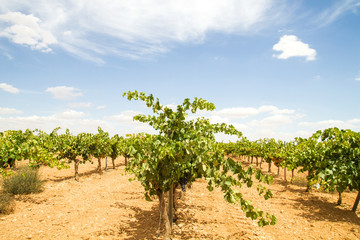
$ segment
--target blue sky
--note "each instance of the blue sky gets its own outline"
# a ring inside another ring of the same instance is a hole
[[[317,130],[335,126],[360,131],[360,0],[321,0],[313,1],[257,0],[253,1],[229,0],[139,1],[88,1],[71,0],[58,2],[46,0],[28,1],[2,0],[0,7],[0,130],[35,128],[50,131],[56,127],[69,128],[74,133],[83,132],[97,132],[97,125],[114,135],[143,131],[153,132],[148,126],[131,121],[135,113],[150,113],[141,102],[130,102],[121,97],[124,91],[136,90],[154,94],[165,105],[181,104],[184,98],[201,97],[214,103],[217,109],[212,112],[198,113],[216,122],[232,124],[251,140],[268,137],[292,141],[293,137],[307,137]]]

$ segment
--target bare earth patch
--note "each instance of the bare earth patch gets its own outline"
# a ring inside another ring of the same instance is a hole
[[[143,239],[157,239],[158,232],[159,208],[158,200],[154,198],[154,202],[148,202],[144,199],[143,188],[138,181],[129,182],[130,175],[124,174],[124,159],[120,158],[115,162],[119,165],[115,170],[110,168],[101,175],[95,172],[96,165],[88,163],[79,167],[80,181],[76,182],[73,177],[74,172],[73,168],[62,170],[40,167],[41,177],[45,180],[45,187],[42,193],[23,196],[16,196],[16,208],[13,214],[0,216],[0,239]],[[226,203],[219,189],[210,193],[206,188],[206,182],[202,180],[196,181],[192,186],[177,203],[177,220],[173,227],[173,239],[310,239],[360,239],[360,210],[356,214],[350,211],[356,196],[355,192],[344,193],[342,206],[336,206],[337,194],[314,191],[306,194],[300,174],[293,184],[287,184],[283,179],[283,172],[276,176],[277,169],[273,167],[274,182],[270,187],[275,197],[266,201],[259,197],[256,190],[244,187],[242,191],[246,198],[252,200],[255,206],[263,210],[276,215],[278,222],[275,226],[258,227],[256,223],[246,218],[239,206]],[[267,168],[267,164],[263,164],[264,172]],[[106,165],[104,160],[102,166]]]

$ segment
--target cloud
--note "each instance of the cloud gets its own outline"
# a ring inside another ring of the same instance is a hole
[[[355,118],[347,121],[349,124],[359,125],[360,127],[360,119]]]
[[[231,108],[226,108],[219,111],[216,111],[212,113],[212,114],[225,117],[232,119],[246,118],[252,116],[259,114],[259,110],[255,108],[249,107],[235,107]]]
[[[92,105],[92,103],[88,102],[71,102],[73,103],[69,103],[68,106],[70,108],[90,108]]]
[[[237,130],[242,131],[243,131],[249,128],[248,125],[244,124],[235,123],[231,123]]]
[[[13,56],[8,53],[4,52],[2,54],[6,57],[7,57],[8,60],[12,60],[15,58]]]
[[[134,121],[133,122],[133,118],[135,115],[142,114],[139,112],[133,111],[131,110],[127,110],[129,111],[124,111],[121,113],[120,114],[106,117],[107,120],[111,120],[114,121],[128,124],[132,124]]]
[[[300,121],[299,126],[306,127],[315,131],[315,130],[324,129],[328,128],[337,127],[341,129],[350,129],[354,131],[359,131],[360,129],[360,119],[356,118],[348,120],[345,121],[341,120],[326,120],[314,122],[301,122]]]
[[[68,110],[54,115],[56,117],[60,119],[77,119],[82,118],[85,114],[83,112],[79,112],[72,110]]]
[[[293,119],[295,119],[291,116],[279,114],[275,115],[273,115],[265,118],[261,120],[254,120],[249,123],[249,125],[255,127],[260,128],[264,128],[264,127],[268,128],[269,127],[273,127],[279,125],[289,124],[293,123]]]
[[[357,81],[360,81],[360,77],[354,79]]]
[[[310,61],[315,60],[316,56],[316,50],[310,48],[308,44],[304,43],[297,38],[297,36],[293,35],[285,35],[280,38],[280,39],[278,43],[277,43],[273,46],[273,50],[281,52],[281,53],[277,55],[275,54],[272,56],[281,59],[287,59],[291,57],[305,57],[307,61]]]
[[[58,86],[56,87],[51,87],[46,89],[46,92],[50,92],[53,96],[55,99],[62,100],[72,100],[77,98],[78,97],[83,95],[79,90],[72,87],[62,86]]]
[[[122,132],[124,135],[128,133],[136,133],[145,132],[151,134],[156,134],[157,132],[150,126],[146,123],[143,123],[138,121],[134,121],[133,118],[136,115],[141,114],[143,113],[131,110],[127,110],[120,113],[120,114],[109,116],[104,117],[104,119],[114,126],[118,126],[114,129],[117,129],[117,131],[122,128]]]
[[[356,11],[360,6],[360,1],[358,0],[343,0],[341,1],[335,1],[335,4],[323,11],[316,20],[316,22],[320,23],[321,26],[325,26],[335,21],[347,12],[351,11],[356,12]]]
[[[220,123],[218,124],[225,123],[229,123],[229,120],[230,119],[219,116],[213,115],[209,117],[208,117],[210,121],[211,124],[216,124]]]
[[[284,109],[279,109],[278,107],[267,105],[263,106],[261,106],[257,108],[249,107],[241,107],[225,108],[219,111],[215,111],[210,113],[211,115],[220,116],[224,118],[233,119],[240,119],[258,115],[262,113],[268,113],[273,115],[276,114],[294,114],[296,110]]]
[[[275,106],[262,106],[260,107],[259,108],[259,112],[267,112],[271,114],[291,114],[295,113],[295,110],[285,109],[280,109]]]
[[[177,111],[177,106],[179,105],[173,104],[168,104],[163,107],[166,107],[174,111]]]
[[[7,115],[18,114],[22,113],[22,111],[12,108],[6,108],[0,107],[0,115]]]
[[[37,115],[22,117],[12,117],[4,118],[0,117],[0,131],[3,131],[11,129],[17,130],[36,129],[40,129],[46,132],[50,132],[57,127],[61,127],[63,132],[66,128],[70,129],[73,134],[76,134],[81,132],[96,133],[97,131],[97,127],[100,126],[106,131],[111,131],[113,135],[117,131],[113,126],[106,121],[100,120],[89,119],[79,118],[68,118],[60,113],[48,116],[37,116]]]
[[[8,60],[12,60],[15,58],[7,51],[9,50],[4,47],[0,45],[0,54],[1,54],[7,58]]]
[[[206,35],[210,32],[230,34],[245,34],[255,32],[267,25],[270,21],[282,15],[278,13],[284,11],[285,1],[263,0],[248,1],[244,0],[195,0],[173,1],[144,1],[140,0],[124,1],[112,1],[94,0],[88,3],[76,0],[70,0],[61,2],[42,0],[28,2],[24,1],[2,0],[2,6],[9,12],[3,15],[2,19],[11,19],[11,25],[3,34],[20,44],[26,44],[45,51],[50,50],[50,45],[54,44],[77,56],[100,64],[104,63],[103,56],[114,55],[135,59],[164,53],[173,47],[175,43],[201,43],[206,39]],[[18,11],[31,13],[29,16]]]
[[[315,131],[335,127],[342,129],[350,129],[357,132],[360,131],[360,119],[356,118],[348,120],[326,120],[314,122],[300,122],[298,125],[301,127],[305,127],[308,131],[315,132]]]
[[[19,89],[16,88],[11,85],[4,83],[0,83],[0,89],[1,89],[7,92],[16,94],[20,92]]]
[[[309,122],[301,122],[300,121],[299,126],[303,126],[317,128],[315,127],[327,128],[342,125],[344,124],[344,122],[340,120],[323,120],[325,121]]]
[[[41,22],[39,18],[36,17],[31,14],[27,15],[20,12],[8,12],[8,13],[0,15],[0,37],[5,37],[9,39],[13,42],[17,44],[30,46],[33,49],[39,50],[43,52],[51,52],[52,50],[49,45],[58,43],[57,41],[50,31],[48,31],[40,27],[39,23]]]

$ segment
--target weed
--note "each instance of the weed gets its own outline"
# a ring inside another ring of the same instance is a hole
[[[5,193],[14,194],[24,194],[37,193],[42,191],[42,188],[43,182],[40,178],[38,171],[38,169],[28,168],[30,167],[25,167],[20,170],[13,175],[5,178],[3,182],[2,188]]]

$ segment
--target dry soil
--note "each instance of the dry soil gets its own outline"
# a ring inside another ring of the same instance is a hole
[[[95,173],[96,164],[87,163],[80,166],[80,181],[76,182],[73,177],[73,168],[61,170],[44,167],[40,168],[42,178],[45,182],[43,193],[20,196],[16,196],[16,208],[14,213],[0,216],[0,239],[8,240],[39,239],[158,239],[159,202],[156,198],[151,202],[145,201],[143,189],[140,183],[136,181],[129,182],[130,175],[124,174],[124,158],[118,158],[116,169],[109,168],[101,174]],[[268,187],[272,190],[274,197],[266,201],[258,195],[256,189],[244,187],[242,191],[246,198],[252,200],[255,206],[263,210],[276,215],[278,221],[275,226],[258,227],[257,223],[245,217],[239,206],[228,204],[223,198],[222,194],[218,189],[211,192],[207,191],[205,180],[198,180],[183,195],[177,202],[177,220],[173,227],[172,239],[317,239],[360,239],[360,210],[355,213],[351,212],[351,208],[356,196],[357,192],[346,192],[343,197],[343,202],[342,206],[336,206],[337,194],[315,191],[306,194],[304,176],[297,174],[293,184],[285,183],[283,170],[277,176],[277,168],[273,167],[274,182]],[[267,172],[267,164],[262,164],[263,171]]]

